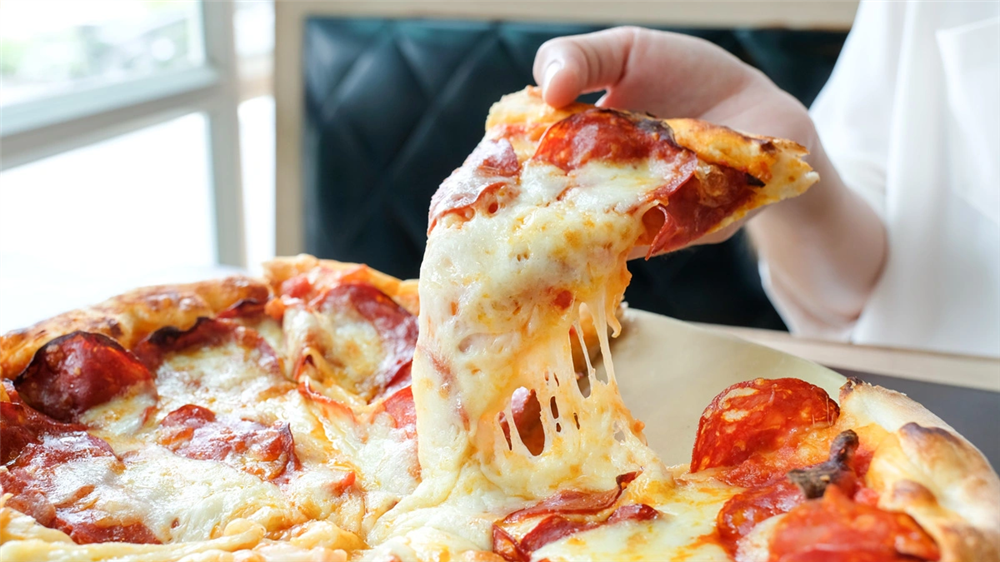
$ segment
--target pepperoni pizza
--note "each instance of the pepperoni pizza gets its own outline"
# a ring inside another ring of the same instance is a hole
[[[506,97],[492,109],[483,142],[433,197],[421,281],[401,281],[366,267],[300,256],[267,263],[264,280],[245,278],[141,289],[0,337],[0,556],[5,560],[317,560],[685,560],[894,562],[997,560],[1000,556],[1000,482],[982,454],[938,418],[903,395],[851,379],[835,398],[808,382],[774,373],[722,389],[700,418],[690,464],[667,467],[645,443],[642,422],[634,419],[620,397],[608,337],[617,332],[630,255],[668,252],[727,225],[755,207],[799,194],[816,180],[795,143],[744,134],[692,120],[666,120],[579,105],[553,110],[531,89]]]

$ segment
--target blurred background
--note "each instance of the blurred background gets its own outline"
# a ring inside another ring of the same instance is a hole
[[[267,258],[306,251],[324,257],[367,263],[401,277],[416,277],[424,243],[428,201],[436,187],[478,143],[488,107],[502,95],[532,82],[530,70],[535,49],[548,38],[629,23],[699,35],[758,67],[808,106],[828,77],[856,11],[856,2],[437,2],[419,1],[323,2],[248,0],[5,0],[0,6],[0,333],[143,284],[199,279],[242,268],[256,271]],[[689,320],[775,329],[785,328],[761,291],[752,250],[741,235],[722,245],[694,249],[634,265],[635,279],[626,299],[634,306]]]

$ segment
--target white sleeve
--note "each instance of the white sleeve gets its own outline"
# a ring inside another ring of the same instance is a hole
[[[861,2],[853,25],[830,78],[809,111],[825,151],[846,185],[861,196],[884,221],[885,214],[885,186],[896,78],[907,3],[885,2]],[[795,300],[778,279],[772,278],[767,263],[762,260],[759,265],[765,291],[790,330],[795,334],[816,338],[848,340],[854,325],[845,325],[842,320],[818,318]]]
[[[854,24],[829,80],[812,105],[810,112],[825,151],[846,185],[864,198],[880,217],[885,217],[885,187],[892,118],[903,31],[907,9],[906,2],[861,2]]]

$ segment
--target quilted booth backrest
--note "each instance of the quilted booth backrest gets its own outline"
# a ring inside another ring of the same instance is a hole
[[[306,20],[303,49],[305,107],[302,159],[306,251],[319,256],[348,261],[360,261],[400,277],[417,276],[426,238],[428,204],[439,183],[458,167],[481,138],[487,109],[502,96],[534,82],[530,71],[537,47],[550,38],[599,30],[598,26],[431,20],[395,20],[315,17]],[[633,306],[689,320],[782,329],[782,323],[762,292],[756,266],[745,237],[739,235],[724,244],[689,249],[643,263],[632,262],[633,282],[625,297]],[[764,71],[778,84],[808,105],[827,79],[844,39],[845,33],[774,30],[676,30],[710,40]]]

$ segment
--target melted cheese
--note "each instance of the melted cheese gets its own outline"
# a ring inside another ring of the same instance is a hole
[[[544,546],[533,554],[533,560],[571,561],[610,560],[634,562],[670,560],[676,562],[721,562],[730,560],[724,550],[714,539],[716,515],[723,505],[735,492],[732,488],[703,473],[692,475],[683,474],[684,467],[677,467],[674,485],[659,496],[661,500],[652,504],[662,515],[656,519],[643,522],[628,522],[603,526],[567,537]]]
[[[164,542],[205,540],[219,536],[227,524],[237,519],[246,519],[262,525],[266,531],[278,531],[306,519],[294,506],[289,504],[277,486],[219,462],[195,460],[177,456],[160,447],[147,447],[128,457],[125,470],[121,477],[123,488],[131,493],[134,503],[120,505],[118,511],[130,510],[138,513],[149,528]]]
[[[643,231],[642,216],[653,205],[646,194],[663,183],[654,166],[623,168],[593,162],[568,175],[552,165],[525,162],[517,195],[494,212],[443,216],[430,234],[420,277],[420,336],[413,365],[413,391],[417,414],[422,481],[416,492],[383,518],[373,536],[378,540],[410,536],[437,521],[461,518],[460,539],[489,549],[491,520],[564,489],[605,490],[614,487],[617,475],[635,471],[669,489],[673,479],[646,444],[639,427],[620,398],[608,343],[608,330],[630,277],[624,264]],[[573,365],[571,327],[579,324],[581,306],[593,317],[603,352],[604,378],[589,367],[589,394],[582,391]],[[541,424],[545,434],[545,446],[537,456],[530,452],[511,423],[508,442],[500,421],[514,419],[512,396],[520,389],[534,391],[541,406]],[[622,533],[620,529],[592,533]],[[652,524],[671,527],[669,521]]]
[[[383,352],[378,335],[368,323],[289,308],[281,325],[268,318],[243,323],[259,331],[279,357],[233,342],[169,354],[156,373],[158,400],[146,395],[126,396],[88,412],[86,422],[124,458],[124,471],[99,458],[54,467],[67,498],[86,483],[100,482],[91,495],[107,510],[137,515],[166,545],[105,544],[82,546],[65,542],[65,535],[25,521],[7,507],[0,511],[3,560],[119,558],[123,560],[235,559],[227,554],[246,548],[265,560],[344,560],[343,548],[375,547],[362,554],[365,559],[442,560],[492,548],[492,524],[505,515],[564,490],[609,491],[622,473],[642,473],[625,491],[625,501],[652,505],[661,515],[652,521],[608,524],[552,542],[534,553],[535,560],[727,560],[725,552],[711,539],[718,510],[736,491],[705,475],[684,475],[685,466],[667,470],[646,444],[640,426],[621,400],[608,342],[609,332],[619,332],[615,315],[630,277],[625,264],[646,232],[642,217],[657,204],[649,194],[662,186],[671,166],[653,159],[623,166],[592,161],[569,172],[529,159],[535,139],[512,138],[522,166],[518,184],[489,210],[442,215],[430,232],[420,278],[419,339],[411,370],[418,445],[393,423],[364,386]],[[267,482],[220,462],[182,458],[156,444],[156,426],[172,411],[188,403],[207,407],[219,415],[290,427],[301,467],[280,484]],[[517,430],[513,396],[537,396],[545,445],[534,455]],[[599,375],[584,352],[586,379],[578,383],[571,338],[582,337],[581,320],[594,322],[604,365]],[[304,398],[292,380],[294,363],[309,353],[304,379],[337,405]]]
[[[273,396],[286,393],[294,389],[294,384],[283,377],[274,358],[266,356],[257,348],[250,349],[228,340],[221,345],[194,349],[179,353],[170,353],[156,373],[156,383],[159,396],[157,422],[175,409],[188,404],[196,404],[209,408],[218,415],[230,415],[263,423],[268,425],[273,422],[262,415],[261,404]]]
[[[250,549],[262,560],[344,560],[343,548],[359,549],[364,544],[358,536],[416,486],[418,471],[414,441],[393,426],[386,413],[376,414],[367,406],[341,419],[305,398],[278,365],[288,360],[233,341],[225,342],[168,353],[156,373],[158,397],[148,393],[131,393],[89,410],[83,420],[95,435],[107,441],[122,461],[107,457],[80,459],[53,466],[55,488],[49,498],[56,502],[80,497],[78,490],[92,488],[80,501],[130,521],[141,520],[164,545],[104,544],[76,545],[63,533],[42,527],[7,507],[0,510],[0,530],[3,560],[79,560],[118,557],[123,560],[175,560],[191,554],[212,561],[225,552]],[[299,469],[288,469],[280,482],[266,481],[219,461],[191,459],[173,453],[157,443],[159,424],[168,413],[189,403],[207,407],[218,415],[255,421],[265,425],[287,424],[292,433]],[[282,351],[286,334],[271,320],[256,323]],[[62,537],[68,544],[52,545],[53,537]]]
[[[593,314],[605,347],[607,318],[618,305],[628,277],[624,262],[642,231],[643,190],[573,189],[577,185],[599,185],[610,172],[600,164],[590,164],[571,177],[552,166],[528,162],[522,175],[520,196],[493,215],[479,214],[464,222],[444,221],[431,232],[421,274],[420,338],[414,362],[413,379],[424,480],[447,485],[464,466],[475,466],[506,495],[538,500],[564,488],[607,489],[619,474],[636,470],[657,470],[658,461],[645,445],[619,395],[608,353],[607,382],[591,377],[589,398],[580,392],[572,362],[570,328],[578,319],[578,306],[583,302]],[[511,395],[520,387],[536,391],[541,408],[546,447],[537,457],[530,454],[514,430],[509,447],[500,427],[500,416],[512,420]],[[638,172],[631,183],[650,189],[659,184],[650,176],[644,185]],[[569,307],[560,306],[559,295],[567,291],[573,298]]]

